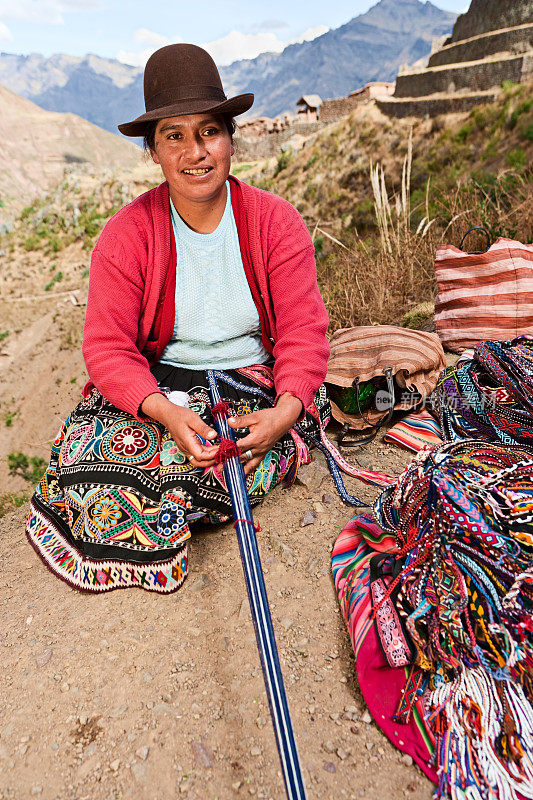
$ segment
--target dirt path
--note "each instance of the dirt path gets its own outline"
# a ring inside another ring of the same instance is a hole
[[[191,570],[187,583],[177,594],[165,597],[132,590],[94,597],[80,594],[61,582],[42,565],[23,536],[26,505],[1,519],[2,588],[0,598],[0,641],[4,678],[0,702],[0,798],[74,800],[209,798],[221,800],[251,796],[281,800],[285,798],[234,530],[229,526],[199,530],[190,544]],[[407,757],[395,750],[369,719],[354,676],[354,658],[336,600],[330,569],[330,553],[337,534],[352,512],[338,498],[332,481],[319,459],[301,472],[305,484],[274,492],[254,515],[261,526],[260,545],[277,640],[309,798],[365,798],[369,800],[408,797],[424,800],[431,798],[431,785]],[[399,469],[410,456],[384,444],[375,444],[361,458],[376,469]],[[377,490],[349,480],[352,491],[369,500]],[[318,513],[313,525],[300,526],[305,510],[314,508]]]

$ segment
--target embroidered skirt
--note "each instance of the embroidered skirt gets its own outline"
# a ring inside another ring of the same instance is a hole
[[[231,519],[231,505],[222,469],[193,467],[162,424],[154,421],[140,422],[108,401],[95,389],[76,406],[61,428],[52,447],[49,465],[31,500],[26,533],[36,552],[54,573],[77,589],[94,593],[135,586],[162,593],[177,591],[188,573],[187,543],[194,521],[217,523]],[[309,461],[308,448],[297,432],[292,429],[277,442],[247,481],[251,505],[256,505],[281,481],[288,485],[294,478],[300,464]],[[271,406],[275,395],[271,369],[260,364],[247,368],[220,372],[219,388],[233,415],[241,415]],[[162,390],[188,392],[190,406],[208,425],[213,425],[206,373],[157,364],[152,370]],[[299,426],[316,436],[329,419],[329,403],[323,386]],[[236,432],[238,438],[246,436],[246,429]]]

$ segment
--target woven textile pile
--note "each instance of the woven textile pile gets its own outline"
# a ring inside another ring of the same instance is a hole
[[[435,737],[435,766],[438,778],[437,797],[475,800],[533,798],[533,546],[533,448],[516,445],[504,445],[475,440],[461,440],[420,453],[395,485],[385,488],[373,510],[384,533],[394,537],[397,551],[392,560],[405,559],[402,570],[389,582],[386,596],[374,606],[374,617],[379,615],[379,606],[394,596],[394,606],[414,647],[413,679],[426,707],[426,723]]]
[[[451,441],[463,438],[479,438],[510,444],[518,443],[533,444],[533,341],[531,337],[522,336],[507,342],[486,341],[479,344],[475,349],[473,358],[462,361],[444,371],[433,396],[445,439]]]

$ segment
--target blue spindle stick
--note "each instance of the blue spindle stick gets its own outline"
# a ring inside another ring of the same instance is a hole
[[[224,465],[224,472],[231,502],[256,638],[275,735],[284,778],[287,797],[291,800],[305,800],[306,796],[278,654],[261,564],[254,524],[246,486],[246,480],[243,466],[239,458],[232,457]],[[223,415],[216,415],[215,426],[220,437],[235,440],[234,432]],[[221,401],[216,374],[214,370],[208,370],[207,375],[213,406]]]

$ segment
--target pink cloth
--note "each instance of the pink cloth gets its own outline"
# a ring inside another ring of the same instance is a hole
[[[148,367],[158,361],[172,334],[175,315],[174,303],[176,252],[170,216],[168,184],[166,182],[142,195],[113,216],[102,231],[92,255],[89,290],[83,342],[83,352],[90,380],[84,389],[84,395],[94,386],[111,402],[139,419],[139,410],[144,398],[160,390]],[[326,336],[328,318],[317,284],[313,245],[305,224],[296,209],[280,197],[244,184],[231,176],[231,198],[245,271],[261,322],[263,345],[275,357],[274,376],[277,397],[287,391],[301,400],[304,407],[309,406],[326,373],[329,345]]]

